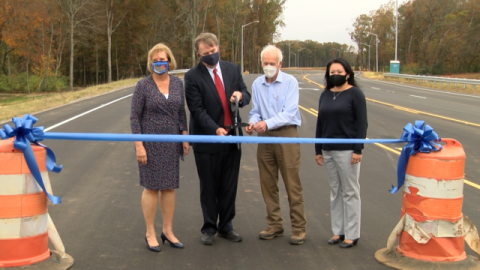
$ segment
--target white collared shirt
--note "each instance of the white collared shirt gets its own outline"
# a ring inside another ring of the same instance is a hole
[[[225,90],[223,79],[221,68],[220,69],[220,65],[218,62],[215,68],[217,70],[217,74],[220,78],[222,82],[222,84]],[[207,66],[206,66],[212,79],[215,85],[215,82],[213,70],[215,69],[210,68]]]

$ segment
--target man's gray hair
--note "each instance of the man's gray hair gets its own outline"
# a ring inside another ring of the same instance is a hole
[[[265,52],[269,52],[273,51],[277,53],[278,59],[278,63],[282,62],[283,58],[283,55],[281,50],[273,45],[268,45],[264,47],[261,53],[261,59],[263,62],[263,56]]]

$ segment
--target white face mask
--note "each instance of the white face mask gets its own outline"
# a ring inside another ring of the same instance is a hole
[[[277,68],[276,66],[266,65],[268,66],[264,66],[263,69],[264,72],[266,77],[269,78],[269,79],[274,77],[277,72]]]

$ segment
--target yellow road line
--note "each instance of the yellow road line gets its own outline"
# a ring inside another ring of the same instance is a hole
[[[400,151],[395,150],[395,149],[384,145],[379,143],[375,143],[373,144],[383,149],[399,155],[401,154],[401,148],[396,148],[400,150]],[[464,179],[464,183],[473,187],[480,190],[480,185],[477,184],[470,181],[466,179]],[[318,117],[318,113],[313,113],[310,108],[310,110],[300,105],[298,105],[298,107],[307,112],[315,116],[316,117]]]
[[[418,114],[422,114],[442,119],[460,123],[473,126],[480,127],[480,124],[470,122],[457,119],[440,115],[430,113],[416,110],[400,106],[389,103],[376,100],[368,98],[365,99],[367,100],[376,103],[392,107],[396,109],[413,113]]]
[[[478,189],[480,189],[480,185],[477,184],[472,182],[465,179],[464,178],[464,183]]]
[[[315,116],[316,118],[317,116],[317,114],[313,112],[312,112],[306,108],[300,105],[298,105],[298,107],[311,114]]]
[[[399,155],[401,154],[401,152],[394,149],[379,143],[373,143],[376,145],[386,150]]]
[[[308,81],[308,82],[316,85],[322,88],[323,90],[324,86],[324,85],[318,83],[306,77],[310,75],[311,74],[307,74],[303,76],[303,79]]]
[[[430,116],[442,119],[451,121],[468,125],[478,127],[480,127],[480,124],[461,120],[436,114],[431,113],[423,111],[415,110],[410,108],[404,107],[389,103],[376,100],[368,98],[365,99],[367,100],[376,103],[392,107],[395,109],[408,112],[415,114],[421,114]],[[310,75],[311,74],[307,74],[303,76],[303,80],[304,79],[311,83],[316,85],[322,88],[324,88],[324,86],[311,80],[306,77]]]
[[[312,108],[309,109],[309,110],[317,114],[318,114],[318,111]]]

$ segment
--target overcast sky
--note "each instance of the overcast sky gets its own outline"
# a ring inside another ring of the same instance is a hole
[[[333,42],[344,43],[348,45],[353,45],[347,29],[353,29],[352,25],[356,17],[362,14],[367,14],[372,10],[377,10],[381,5],[389,2],[389,0],[287,0],[285,5],[284,16],[285,27],[280,29],[281,39],[276,38],[276,42],[283,40],[311,40],[321,42]],[[407,1],[405,0],[398,0],[398,6]]]

